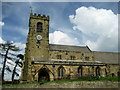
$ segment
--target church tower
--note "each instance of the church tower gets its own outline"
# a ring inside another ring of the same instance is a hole
[[[36,12],[33,16],[33,13],[30,14],[29,23],[29,31],[26,44],[25,53],[24,58],[25,56],[24,60],[23,65],[24,63],[22,70],[22,75],[21,77],[22,81],[28,81],[26,82],[33,81],[32,72],[32,63],[36,62],[40,62],[46,60],[50,59],[49,58],[49,16],[42,15],[40,14],[36,15]]]

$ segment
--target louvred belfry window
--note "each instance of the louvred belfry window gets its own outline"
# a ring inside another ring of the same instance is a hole
[[[39,22],[37,24],[37,32],[42,32],[42,24],[43,23]]]

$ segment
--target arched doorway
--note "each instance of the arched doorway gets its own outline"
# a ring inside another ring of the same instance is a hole
[[[44,80],[49,81],[50,81],[50,77],[48,72],[50,72],[45,68],[42,69],[41,68],[38,74],[38,81]]]

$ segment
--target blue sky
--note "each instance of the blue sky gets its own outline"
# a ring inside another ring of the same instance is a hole
[[[91,50],[98,51],[103,51],[114,52],[118,51],[118,39],[117,34],[118,29],[117,26],[118,4],[117,2],[83,2],[2,2],[2,23],[4,23],[4,25],[2,25],[2,39],[4,40],[13,41],[17,43],[21,43],[21,45],[26,43],[27,34],[29,29],[28,24],[29,22],[30,6],[32,7],[32,12],[39,14],[37,13],[48,15],[50,16],[50,25],[49,29],[50,43],[56,44],[75,45],[79,46],[83,45],[87,45],[89,46]],[[102,15],[105,16],[102,21]],[[86,20],[85,16],[86,17],[88,18]],[[95,13],[94,15],[91,13]],[[112,33],[117,32],[114,34]]]

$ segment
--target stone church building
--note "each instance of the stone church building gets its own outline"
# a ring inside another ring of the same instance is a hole
[[[76,79],[77,77],[88,76],[108,77],[109,76],[118,76],[119,72],[118,55],[118,53],[108,52],[101,52],[91,51],[88,46],[77,46],[63,45],[49,44],[49,20],[50,20],[49,16],[47,16],[39,14],[38,15],[32,13],[30,14],[29,25],[29,31],[26,44],[23,66],[22,70],[21,81],[30,82],[40,81],[44,79],[49,81],[61,79]]]

